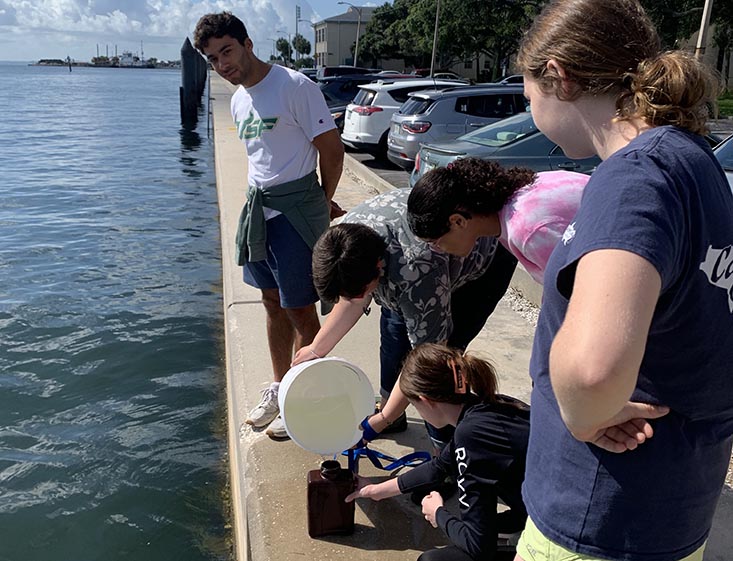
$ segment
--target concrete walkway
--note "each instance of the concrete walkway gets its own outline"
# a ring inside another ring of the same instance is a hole
[[[265,314],[258,291],[247,286],[241,281],[241,269],[233,264],[233,240],[246,186],[246,154],[234,128],[229,110],[229,101],[234,88],[216,75],[211,75],[211,91],[215,149],[215,160],[222,240],[229,440],[235,555],[239,561],[339,560],[364,561],[378,558],[383,561],[413,560],[425,549],[447,543],[441,531],[431,527],[408,497],[398,497],[380,502],[359,501],[356,510],[356,532],[351,536],[311,540],[307,533],[306,510],[306,472],[318,468],[324,458],[301,449],[293,443],[272,441],[261,431],[249,428],[239,431],[248,411],[259,401],[260,392],[271,380],[271,369],[265,334]],[[515,290],[501,302],[483,330],[469,348],[492,360],[500,375],[500,390],[528,401],[530,386],[528,368],[536,311],[529,302],[540,303],[541,290],[524,271],[518,271],[512,283]],[[363,318],[332,353],[359,365],[378,389],[378,317],[376,313]],[[335,198],[345,209],[392,187],[347,155],[344,173]],[[715,528],[705,557],[706,561],[723,561],[729,559],[733,550],[733,492],[728,489],[723,495]],[[410,428],[404,433],[376,441],[372,447],[392,455],[401,455],[417,449],[428,450],[429,444],[420,418],[414,410],[408,409]],[[366,462],[361,463],[361,474],[368,476],[385,476]],[[457,512],[455,501],[448,503],[448,508]],[[527,298],[518,297],[518,290]]]

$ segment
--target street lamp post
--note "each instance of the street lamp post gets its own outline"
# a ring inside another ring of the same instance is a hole
[[[695,57],[701,60],[705,52],[707,39],[707,34],[711,15],[713,0],[705,0],[703,11],[702,19],[695,52]]]
[[[272,41],[272,58],[274,61],[277,57],[276,56],[276,39],[274,38],[267,38]]]
[[[338,4],[351,6],[355,10],[357,11],[358,16],[357,25],[357,29],[355,47],[354,56],[353,67],[357,67],[358,52],[359,42],[360,28],[362,16],[362,9],[354,5],[349,2],[343,1],[339,1]]]

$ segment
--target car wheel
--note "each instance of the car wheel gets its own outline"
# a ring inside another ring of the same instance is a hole
[[[387,144],[388,130],[381,137],[377,147],[376,157],[380,160],[385,162],[389,161],[387,157],[388,148]]]

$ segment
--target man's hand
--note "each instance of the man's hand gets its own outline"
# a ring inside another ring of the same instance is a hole
[[[573,436],[579,440],[591,443],[610,452],[617,453],[633,450],[653,436],[653,428],[647,419],[655,419],[669,414],[669,408],[665,406],[658,406],[642,403],[628,402],[621,411],[597,429],[586,432],[573,432]]]
[[[442,497],[437,491],[432,491],[422,499],[422,511],[426,520],[435,528],[437,528],[436,515],[437,509],[443,506],[444,504]]]
[[[336,201],[330,200],[330,219],[333,220],[342,216],[346,214],[346,212]]]

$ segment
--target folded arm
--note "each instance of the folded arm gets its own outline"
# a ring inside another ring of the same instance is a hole
[[[552,344],[550,355],[550,376],[564,422],[572,434],[580,440],[591,441],[598,438],[601,431],[632,419],[639,411],[629,410],[630,417],[623,415],[636,384],[653,315],[661,289],[661,277],[650,262],[629,251],[607,249],[590,252],[578,261],[573,290],[565,319]]]

